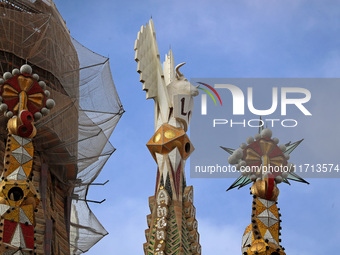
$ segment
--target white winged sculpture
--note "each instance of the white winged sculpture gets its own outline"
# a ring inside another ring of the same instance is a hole
[[[143,244],[144,254],[164,255],[185,254],[201,255],[201,247],[199,243],[199,237],[195,215],[195,208],[193,204],[193,186],[186,186],[185,169],[185,163],[194,149],[186,133],[191,119],[193,108],[193,97],[199,94],[198,89],[192,85],[178,69],[186,63],[181,63],[175,67],[172,51],[166,56],[162,66],[156,40],[155,32],[152,19],[138,33],[135,45],[135,59],[138,63],[137,70],[140,75],[140,80],[143,84],[143,88],[146,92],[146,99],[153,98],[155,102],[155,133],[146,145],[157,163],[156,189],[154,196],[149,198],[150,213],[147,217],[148,221],[148,228],[145,232],[147,242]]]
[[[155,31],[152,18],[147,25],[142,26],[137,36],[135,44],[135,59],[138,63],[137,72],[140,73],[140,80],[143,84],[143,90],[145,90],[147,99],[153,98],[155,101],[155,130],[157,130],[162,124],[167,123],[173,126],[182,128],[187,131],[193,108],[193,96],[197,96],[199,93],[198,89],[191,84],[178,69],[186,63],[182,63],[174,67],[174,59],[171,49],[169,50],[169,54],[165,56],[165,60],[162,67],[160,59],[160,56],[157,44]]]

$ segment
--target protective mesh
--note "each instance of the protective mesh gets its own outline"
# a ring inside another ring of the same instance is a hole
[[[86,251],[108,233],[93,214],[85,201],[89,186],[96,178],[109,157],[115,150],[108,140],[124,111],[113,82],[108,59],[91,51],[72,38],[53,2],[49,0],[0,0],[0,68],[2,73],[18,68],[27,61],[38,75],[47,83],[51,96],[56,101],[56,106],[51,112],[36,123],[38,133],[34,140],[35,148],[49,166],[49,170],[64,184],[65,192],[73,193],[72,198],[70,236],[71,254],[79,254]],[[6,137],[6,129],[0,128],[1,136]],[[3,116],[0,116],[0,123],[6,122]]]
[[[89,184],[95,180],[108,159],[115,150],[108,140],[123,113],[123,109],[114,85],[111,75],[108,59],[92,52],[73,39],[74,46],[78,54],[80,66],[79,78],[79,108],[78,151],[77,164],[78,168],[77,177],[77,182],[79,185],[74,188],[74,193],[81,199],[86,199]],[[86,202],[79,200],[73,200],[72,204],[70,233],[77,238],[71,239],[71,244],[72,254],[79,254],[86,251],[108,233],[106,231],[90,210]]]

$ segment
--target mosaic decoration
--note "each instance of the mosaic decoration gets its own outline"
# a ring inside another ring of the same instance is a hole
[[[189,157],[192,152],[193,152],[194,148],[184,130],[180,128],[177,128],[167,124],[163,124],[155,133],[147,144],[147,146],[155,160],[157,161],[157,154],[165,155],[171,152],[175,148],[177,148],[180,156],[185,160]]]
[[[198,89],[192,85],[178,69],[185,63],[174,66],[172,51],[166,57],[162,67],[159,56],[152,19],[149,24],[143,26],[137,37],[135,48],[136,53],[135,58],[138,64],[138,71],[140,75],[140,80],[143,84],[143,88],[147,93],[147,99],[151,98],[155,100],[155,132],[147,144],[148,149],[158,165],[155,195],[149,198],[150,213],[147,217],[148,228],[145,232],[146,240],[143,247],[145,255],[186,255],[201,254],[201,247],[199,243],[198,225],[195,216],[196,211],[193,202],[193,186],[186,186],[185,173],[185,162],[194,150],[193,146],[186,133],[191,119],[193,107],[193,97],[198,95]]]
[[[278,184],[283,182],[289,184],[289,179],[309,184],[294,172],[296,167],[287,161],[290,159],[290,154],[303,140],[292,143],[278,145],[280,140],[277,138],[272,138],[272,130],[260,128],[259,133],[252,137],[248,137],[246,143],[242,143],[238,149],[233,149],[220,147],[232,155],[227,159],[231,165],[235,165],[237,170],[241,171],[241,176],[230,186],[228,190],[238,187],[240,188],[252,183],[251,190],[253,197],[252,208],[251,223],[245,230],[242,240],[242,255],[265,255],[269,254],[274,255],[285,255],[284,249],[280,244],[281,241],[280,236],[281,224],[279,209],[277,206],[277,201],[279,193]]]
[[[6,144],[6,149],[4,161],[4,170],[1,177],[2,181],[0,184],[0,212],[1,220],[0,227],[2,235],[0,248],[1,254],[15,255],[20,254],[31,254],[35,251],[34,240],[35,212],[40,201],[40,197],[38,192],[31,181],[32,176],[32,172],[34,149],[32,141],[37,132],[33,122],[38,120],[44,115],[48,114],[55,104],[54,99],[46,99],[50,96],[50,92],[46,88],[46,83],[43,81],[39,81],[39,77],[36,73],[32,75],[32,68],[27,64],[18,69],[14,69],[11,74],[10,72],[3,73],[3,79],[0,79],[1,90],[0,91],[0,109],[7,118],[9,118],[7,128],[9,133]]]

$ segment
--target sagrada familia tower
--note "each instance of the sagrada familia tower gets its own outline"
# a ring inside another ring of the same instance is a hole
[[[157,172],[155,194],[149,198],[150,213],[147,217],[147,223],[149,228],[145,230],[146,242],[144,246],[144,254],[149,255],[201,254],[201,248],[199,242],[199,235],[197,231],[197,221],[195,217],[195,208],[193,204],[193,186],[186,186],[185,169],[185,163],[194,149],[186,133],[191,119],[193,107],[193,97],[198,95],[198,89],[189,83],[179,69],[184,63],[175,66],[172,51],[166,56],[162,68],[157,45],[153,23],[151,19],[148,25],[143,26],[138,34],[135,46],[135,59],[138,64],[137,70],[140,74],[140,80],[147,95],[147,99],[153,98],[155,102],[155,133],[147,144],[148,148],[158,167]]]
[[[289,184],[289,180],[305,183],[309,183],[294,173],[295,168],[293,164],[288,162],[290,158],[290,154],[303,140],[292,143],[279,144],[279,138],[272,138],[272,132],[270,129],[261,127],[258,133],[253,137],[247,137],[246,143],[242,143],[238,149],[233,149],[220,147],[232,155],[227,159],[231,165],[235,165],[237,170],[241,172],[240,177],[230,186],[228,190],[238,187],[240,188],[252,183],[250,194],[254,197],[251,208],[251,223],[245,230],[242,240],[242,255],[285,255],[285,248],[280,245],[281,241],[281,221],[280,219],[281,215],[277,203],[279,192],[278,184],[283,182]]]
[[[108,140],[120,117],[124,112],[111,77],[108,59],[90,51],[72,38],[68,29],[52,0],[0,0],[0,157],[3,162],[0,167],[0,254],[9,255],[49,254],[66,255],[84,253],[107,233],[88,207],[86,193],[114,149]],[[94,103],[97,99],[101,102],[100,106]]]

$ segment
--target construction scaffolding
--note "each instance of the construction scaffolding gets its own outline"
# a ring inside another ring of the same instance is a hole
[[[49,170],[58,181],[69,198],[65,204],[66,219],[68,223],[70,254],[79,254],[85,252],[108,233],[92,213],[86,201],[89,186],[96,179],[107,160],[115,150],[108,140],[124,111],[113,82],[108,59],[91,51],[72,38],[62,18],[53,2],[46,0],[20,0],[0,0],[0,69],[1,73],[17,68],[26,63],[30,64],[41,80],[46,82],[52,98],[56,101],[56,106],[49,115],[45,116],[35,124],[38,130],[34,143],[38,154],[48,166]],[[1,125],[0,134],[2,138],[6,137],[6,119],[1,115],[0,120]]]

